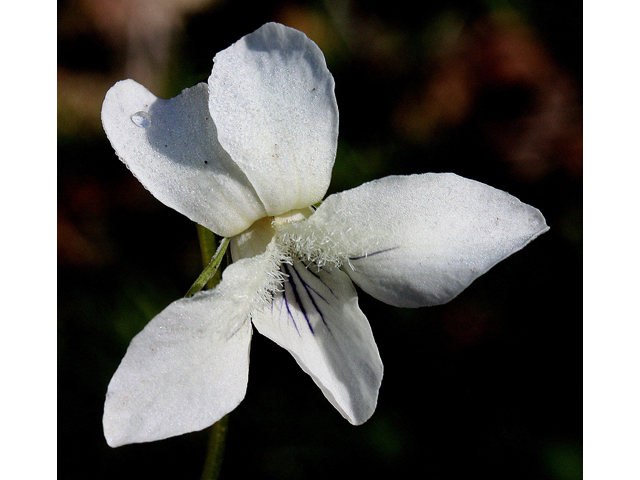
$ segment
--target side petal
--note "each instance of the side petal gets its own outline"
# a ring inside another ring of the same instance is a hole
[[[240,167],[256,190],[269,215],[278,215],[293,209],[308,207],[323,198],[329,184],[337,146],[338,124],[338,111],[334,91],[334,81],[319,47],[299,31],[274,23],[268,23],[215,56],[213,70],[209,79],[210,93],[209,107],[217,128],[220,143]]]
[[[282,291],[275,296],[270,307],[252,314],[253,323],[260,332],[290,352],[304,371],[310,375],[328,399],[350,423],[358,425],[365,422],[374,413],[382,377],[383,367],[368,321],[358,306],[356,291],[348,277],[338,269],[317,271],[314,266],[297,261],[293,265],[283,264],[283,273],[288,276]]]
[[[503,191],[453,174],[423,174],[419,175],[387,177],[338,194],[329,196],[302,227],[320,238],[332,238],[347,259],[344,268],[353,281],[369,294],[389,304],[406,307],[443,304],[455,297],[474,280],[504,258],[519,250],[548,229],[542,213]]]
[[[107,93],[102,108],[102,121],[106,134],[119,157],[140,181],[158,200],[222,236],[229,237],[241,232],[259,218],[265,217],[265,211],[255,191],[245,175],[220,145],[217,139],[217,131],[208,109],[208,88],[206,84],[198,84],[170,100],[159,99],[141,85],[130,79],[116,83]]]
[[[132,341],[109,385],[105,405],[103,421],[105,436],[109,445],[114,447],[130,443],[148,442],[202,429],[214,423],[238,405],[245,395],[248,375],[250,342],[252,331],[249,315],[257,283],[256,279],[257,263],[252,259],[245,259],[231,265],[225,270],[222,281],[214,290],[198,293],[193,298],[176,300],[152,320]]]

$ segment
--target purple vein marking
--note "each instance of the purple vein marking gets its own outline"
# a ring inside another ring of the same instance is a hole
[[[312,292],[319,296],[323,300],[328,304],[329,302],[312,287],[303,280],[300,274],[294,264],[293,269],[304,288],[306,292],[309,299],[310,299],[313,306],[318,313],[324,325],[328,328],[327,322],[325,320],[324,316],[322,312],[315,301],[313,297]],[[306,319],[306,313],[305,316]],[[312,331],[313,334],[313,328]]]
[[[313,292],[322,300],[329,305],[329,302],[320,292],[303,280],[300,274],[294,266],[294,270],[300,280],[303,284],[308,294],[310,289]],[[307,265],[302,262],[306,268],[305,270],[310,273],[315,277],[333,294],[331,290],[322,279],[320,276],[310,270]],[[310,294],[309,296],[319,312],[319,310],[315,304]]]
[[[400,248],[401,247],[393,247],[370,253],[356,257],[349,257],[349,260],[358,260],[376,255],[384,253]]]
[[[286,272],[289,276],[289,284],[292,288],[295,300],[300,309],[301,312],[304,317],[307,324],[312,334],[315,334],[314,330],[312,326],[308,315],[299,295],[297,286],[294,277],[291,275],[289,267],[285,264],[283,266]],[[287,304],[287,308],[289,315],[293,317]],[[295,274],[299,277],[297,270]]]
[[[287,300],[286,287],[286,283],[288,283],[289,282],[285,282],[285,286],[281,300],[285,304],[288,315],[290,318],[299,336],[300,332],[292,312],[289,307],[289,301]],[[294,293],[295,295],[295,290]]]
[[[324,281],[320,276],[320,275],[316,273],[311,269],[308,267],[310,266],[301,261],[302,264],[306,267],[306,271],[308,272],[316,278],[321,283],[325,286],[334,297],[338,298],[336,294],[333,291]],[[321,294],[314,289],[312,290],[323,300],[327,303],[329,303]],[[323,274],[330,275],[331,273],[330,271],[322,270]]]
[[[230,336],[226,339],[228,341],[236,335],[245,324],[247,320],[247,318],[245,318],[245,320],[241,323],[240,324],[236,330],[232,332]]]

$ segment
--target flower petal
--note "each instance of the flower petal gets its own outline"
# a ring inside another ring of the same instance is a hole
[[[270,307],[252,314],[253,323],[261,334],[265,335],[290,352],[304,371],[310,375],[328,399],[351,424],[362,424],[374,413],[382,377],[383,366],[368,322],[358,305],[356,291],[348,277],[338,269],[317,271],[313,266],[297,261],[292,265],[283,263],[283,271],[288,277],[282,292],[275,296]]]
[[[274,23],[268,23],[215,56],[212,73],[209,79],[210,93],[209,107],[217,127],[219,142],[240,167],[256,190],[269,215],[278,215],[293,209],[307,207],[322,199],[328,188],[337,147],[338,111],[334,91],[334,80],[326,65],[324,57],[318,46],[299,31]]]
[[[329,196],[307,222],[300,224],[319,238],[331,238],[344,250],[343,255],[349,258],[344,268],[353,281],[369,294],[389,304],[406,307],[442,304],[452,299],[478,277],[504,258],[519,250],[548,229],[542,214],[536,209],[501,191],[481,183],[451,174],[423,174],[421,175],[387,177],[338,194]]]
[[[198,293],[193,298],[176,300],[152,320],[132,341],[108,388],[103,421],[105,436],[109,445],[113,447],[125,444],[152,441],[202,429],[214,423],[238,405],[245,395],[248,377],[249,349],[252,331],[249,315],[251,302],[247,301],[247,293],[254,289],[255,262],[247,258],[225,269],[222,282],[214,290]]]
[[[217,132],[208,109],[208,88],[206,84],[198,84],[170,100],[159,99],[142,86],[131,79],[116,83],[107,93],[102,110],[103,125],[109,139],[120,158],[141,182],[158,200],[222,236],[230,237],[242,231],[266,213],[250,182],[217,141]]]

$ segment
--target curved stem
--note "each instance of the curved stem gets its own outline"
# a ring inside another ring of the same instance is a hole
[[[215,281],[213,277],[216,275],[224,257],[224,255],[229,244],[229,238],[223,238],[215,253],[200,275],[189,289],[185,295],[185,297],[190,297],[205,287],[211,288],[220,281]],[[203,258],[205,257],[204,250],[203,248]]]
[[[221,277],[219,269],[221,263],[224,258],[229,242],[229,238],[223,238],[219,245],[216,249],[216,238],[214,234],[203,226],[197,224],[201,252],[203,261],[204,269],[187,293],[185,297],[191,296],[203,288],[211,289],[220,281]],[[228,426],[228,415],[226,415],[212,426],[207,448],[207,452],[202,474],[201,480],[217,480],[221,469]]]
[[[228,421],[229,415],[226,415],[212,426],[210,434],[207,455],[202,473],[201,480],[214,480],[218,478],[222,463],[224,451],[226,435],[228,427]]]
[[[217,243],[215,234],[206,228],[196,223],[198,237],[201,253],[203,266],[206,266],[215,253]]]

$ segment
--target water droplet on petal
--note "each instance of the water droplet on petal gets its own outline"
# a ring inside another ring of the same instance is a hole
[[[143,111],[139,111],[131,116],[132,122],[137,126],[143,128],[148,128],[151,124],[151,118],[148,113]]]

